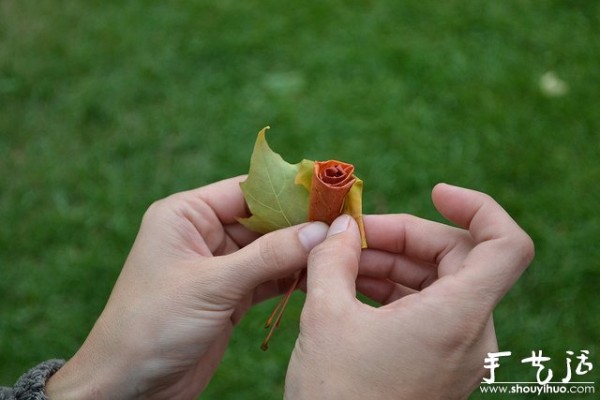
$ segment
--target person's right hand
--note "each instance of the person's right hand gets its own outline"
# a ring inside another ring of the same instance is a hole
[[[434,204],[441,214],[463,229],[404,215],[364,217],[369,249],[361,252],[358,230],[352,218],[343,215],[331,225],[327,239],[313,250],[308,261],[307,296],[301,319],[300,334],[291,358],[286,379],[286,399],[465,399],[481,381],[485,371],[483,367],[486,353],[498,351],[491,314],[495,306],[523,272],[532,259],[534,251],[531,239],[492,198],[482,193],[447,185],[438,185],[433,191]],[[385,305],[378,309],[356,300],[356,289]]]

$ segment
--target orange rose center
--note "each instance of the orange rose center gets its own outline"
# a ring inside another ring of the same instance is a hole
[[[344,175],[344,171],[342,167],[338,164],[333,167],[330,167],[325,170],[325,175],[328,177],[339,177]]]

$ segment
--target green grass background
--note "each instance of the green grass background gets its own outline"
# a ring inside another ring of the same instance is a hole
[[[538,252],[534,263],[498,308],[495,317],[501,350],[513,351],[513,358],[496,373],[503,380],[535,380],[535,369],[519,363],[534,350],[543,350],[558,378],[564,376],[565,350],[589,349],[596,369],[577,380],[594,380],[600,393],[600,306],[597,293],[600,282],[600,189],[600,3],[596,1],[302,1],[148,1],[2,0],[0,4],[0,384],[11,385],[22,372],[44,359],[69,356],[78,348],[102,309],[135,236],[143,212],[152,201],[175,192],[246,172],[256,132],[270,124],[269,143],[288,160],[337,158],[353,162],[365,184],[365,208],[368,213],[406,212],[440,221],[430,201],[430,188],[440,180],[473,188],[492,194],[534,238]],[[297,294],[268,353],[258,349],[265,332],[260,328],[274,302],[253,309],[235,333],[223,363],[202,399],[280,399],[287,362],[295,338],[303,295]],[[552,70],[570,86],[563,96],[549,96],[540,89],[540,77]],[[473,394],[472,399],[495,398],[491,395]]]

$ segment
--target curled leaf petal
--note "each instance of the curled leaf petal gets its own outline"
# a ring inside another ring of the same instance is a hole
[[[361,245],[363,249],[368,247],[366,239],[366,235],[362,215],[362,201],[363,181],[357,177],[356,180],[352,186],[352,187],[346,196],[343,213],[346,213],[352,216],[356,221],[358,225],[361,236]]]
[[[356,180],[353,176],[354,165],[333,160],[322,162],[315,162],[314,164],[311,188],[309,199],[309,220],[314,221],[320,221],[330,224],[342,213],[346,195]]]
[[[298,172],[295,178],[295,183],[304,186],[308,193],[310,192],[312,183],[313,172],[315,161],[305,159],[300,162]]]

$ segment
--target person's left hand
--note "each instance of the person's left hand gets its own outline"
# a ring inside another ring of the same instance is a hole
[[[243,177],[237,177],[190,191],[176,194],[153,204],[146,213],[136,240],[105,308],[81,349],[47,383],[46,392],[49,399],[102,398],[147,398],[190,399],[198,395],[208,382],[222,357],[235,324],[252,304],[283,292],[291,282],[290,276],[305,267],[309,251],[326,237],[327,225],[317,222],[283,229],[261,236],[244,229],[235,218],[248,215],[239,185]]]

